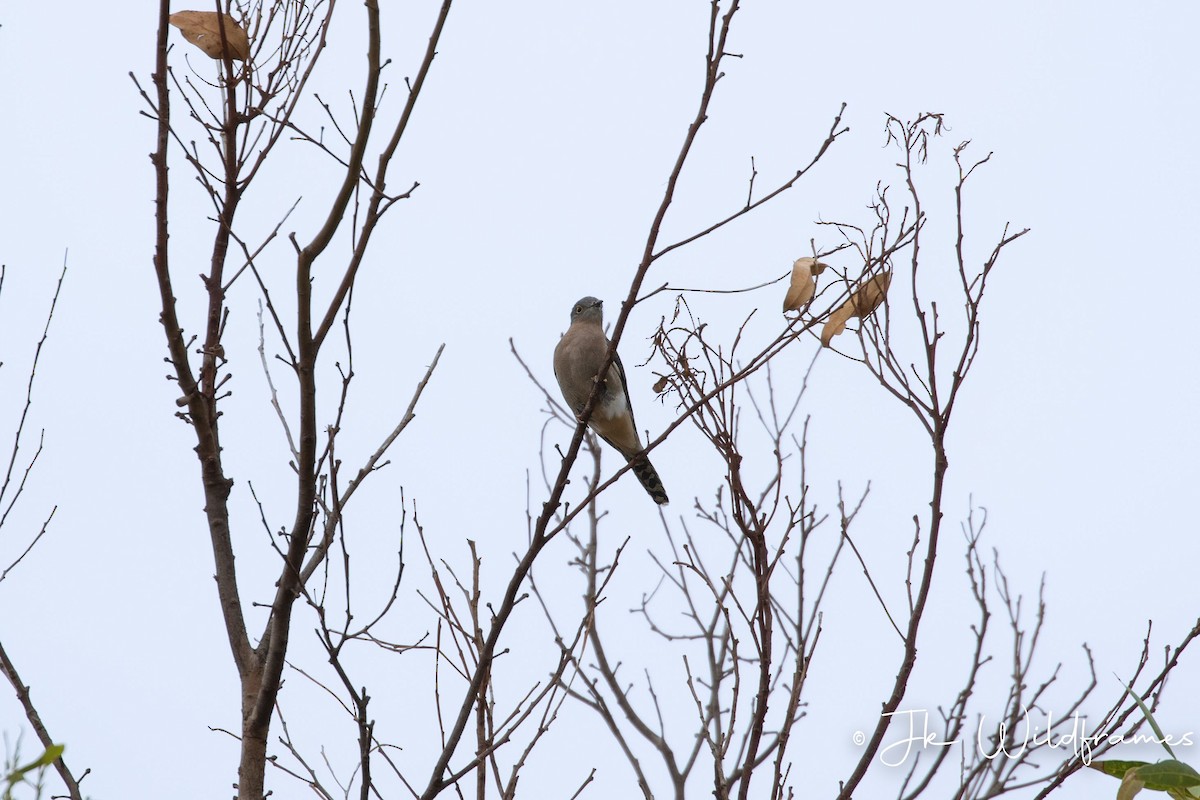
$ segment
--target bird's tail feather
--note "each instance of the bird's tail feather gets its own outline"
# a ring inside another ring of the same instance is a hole
[[[650,496],[657,504],[665,506],[669,503],[669,499],[665,491],[659,475],[649,460],[644,457],[632,459],[632,471]]]

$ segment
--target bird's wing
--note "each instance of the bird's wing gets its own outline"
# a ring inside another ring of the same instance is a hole
[[[598,408],[591,418],[591,426],[602,438],[628,459],[642,449],[634,418],[622,363],[616,355],[613,363],[609,368],[606,379],[604,407]]]
[[[610,369],[610,375],[614,369],[620,384],[620,391],[623,398],[625,406],[628,411],[629,421],[634,431],[634,435],[637,436],[637,428],[627,383],[625,371],[622,362],[618,353],[614,351],[614,359],[612,367]]]

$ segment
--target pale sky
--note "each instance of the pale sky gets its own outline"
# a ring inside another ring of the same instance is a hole
[[[1134,666],[1149,619],[1158,658],[1198,617],[1196,492],[1200,394],[1193,319],[1200,99],[1194,42],[1200,11],[1188,3],[790,4],[749,1],[736,18],[730,61],[663,235],[676,240],[741,207],[753,156],[763,190],[808,163],[843,101],[848,132],[797,187],[760,211],[657,263],[646,284],[737,289],[782,275],[811,245],[836,242],[815,220],[865,220],[875,182],[899,183],[894,150],[884,148],[884,116],[944,112],[949,128],[928,171],[932,214],[952,199],[946,154],[960,140],[993,159],[972,181],[969,244],[982,259],[1005,223],[1032,231],[1005,251],[986,298],[982,351],[951,426],[946,532],[934,612],[920,642],[925,673],[905,709],[950,702],[967,655],[959,523],[972,501],[990,512],[984,550],[998,549],[1012,586],[1032,603],[1044,573],[1049,615],[1039,658],[1044,674],[1063,661],[1062,698],[1082,684],[1082,642],[1093,646],[1101,688],[1091,708],[1107,707]],[[45,429],[45,450],[19,506],[0,533],[0,568],[9,564],[55,505],[50,533],[0,587],[0,634],[76,773],[91,767],[84,791],[96,798],[225,796],[236,777],[237,746],[212,728],[238,728],[238,685],[218,611],[191,432],[175,418],[153,276],[153,128],[127,72],[150,86],[155,11],[27,2],[0,11],[0,261],[8,266],[0,307],[0,453],[16,423],[31,355],[65,254],[70,268],[40,369],[25,447]],[[403,486],[439,556],[462,568],[468,538],[479,542],[490,587],[499,587],[526,534],[526,474],[535,511],[544,497],[537,460],[543,401],[509,352],[509,337],[546,386],[554,386],[549,357],[577,297],[595,294],[616,315],[701,87],[707,5],[673,2],[462,4],[454,9],[412,128],[390,174],[394,185],[422,184],[384,220],[355,298],[356,424],[343,433],[347,464],[363,457],[397,420],[440,342],[447,347],[414,421],[350,520],[380,564],[361,573],[366,598],[388,589]],[[855,365],[828,351],[819,356],[802,413],[811,414],[810,484],[827,510],[841,481],[853,495],[872,482],[857,540],[891,576],[927,501],[928,452],[915,422]],[[850,733],[870,726],[891,680],[887,632],[856,565],[843,563],[795,759],[807,789],[829,796],[856,754]],[[245,597],[269,601],[274,563],[246,484],[253,482],[275,526],[291,520],[286,443],[269,410],[257,353],[256,290],[245,280],[235,288],[226,350],[240,353],[223,429]],[[624,613],[657,581],[647,551],[666,552],[654,508],[630,476],[610,491],[601,537],[633,537],[606,621],[633,655],[656,652],[663,676],[678,675],[678,660]],[[569,704],[570,717],[528,767],[527,796],[569,797],[592,765],[600,770],[584,797],[620,797],[633,783],[598,721]],[[334,174],[316,152],[296,144],[261,178],[242,213],[248,233],[262,237],[300,195],[304,198],[282,230],[310,236]],[[428,660],[362,658],[382,733],[418,765],[428,726]],[[210,211],[180,159],[172,164],[174,266],[183,315],[194,330]],[[692,500],[712,497],[723,471],[686,424],[653,455],[673,502],[667,519],[697,528]],[[639,425],[656,436],[674,417],[652,394],[647,339],[675,299],[667,292],[634,310],[621,345]],[[384,4],[385,50],[394,59],[385,114],[399,110],[403,77],[414,72],[436,6]],[[347,87],[360,90],[361,6],[344,5],[313,89],[345,112]],[[354,730],[327,699],[290,674],[283,699],[310,747],[348,756]],[[756,307],[759,338],[775,335],[782,286],[739,295],[688,295],[714,329],[733,326]],[[1178,734],[1200,729],[1200,655],[1189,651],[1168,689],[1159,724]],[[514,672],[539,678],[547,668],[545,620],[530,603],[513,634]],[[413,535],[396,636],[418,636],[433,624],[417,594],[429,579]],[[580,593],[562,541],[537,573],[573,604]],[[1059,798],[1115,796],[1117,781],[1090,772],[1070,779]],[[0,686],[0,733],[34,742],[9,688]],[[775,369],[794,383],[814,353],[808,342],[784,354]],[[173,32],[175,68],[212,70],[210,61]],[[309,616],[296,615],[296,655],[318,665]],[[878,767],[862,793],[894,795],[902,773]],[[282,238],[270,257],[278,287],[288,286],[289,247]],[[303,797],[303,786],[268,772],[276,797]],[[928,269],[950,266],[951,239],[927,252]],[[566,446],[570,431],[552,427],[549,442]],[[1154,748],[1114,756],[1157,760]]]

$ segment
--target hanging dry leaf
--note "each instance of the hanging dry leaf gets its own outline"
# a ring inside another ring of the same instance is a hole
[[[811,300],[815,293],[816,284],[814,276],[825,270],[826,265],[811,257],[801,257],[794,262],[790,285],[783,303],[783,311],[797,310],[801,308]]]
[[[866,317],[881,305],[890,286],[890,282],[892,277],[890,271],[883,271],[869,280],[866,285],[853,294],[851,298],[854,302],[855,308],[855,316],[862,318]]]
[[[221,36],[219,18],[217,12],[193,11],[181,11],[170,15],[167,21],[179,29],[186,40],[200,48],[204,53],[214,59],[222,59]],[[249,43],[246,31],[229,14],[224,14],[224,31],[232,59],[246,62],[249,57]]]
[[[845,330],[846,323],[853,315],[853,307],[848,301],[831,313],[824,326],[822,331],[821,338],[822,346],[829,346],[831,339]]]
[[[866,318],[883,302],[890,285],[891,277],[890,271],[885,271],[873,277],[865,284],[859,287],[841,306],[831,313],[822,331],[821,338],[822,346],[828,346],[832,338],[845,330],[846,323],[853,317]]]
[[[669,379],[668,376],[663,375],[655,383],[652,388],[655,393],[662,393],[667,387],[669,383]]]

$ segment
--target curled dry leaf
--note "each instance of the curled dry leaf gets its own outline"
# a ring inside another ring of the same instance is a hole
[[[849,319],[853,317],[865,318],[873,312],[883,301],[890,285],[891,277],[890,271],[883,271],[856,289],[846,301],[830,315],[822,331],[821,338],[822,346],[828,346],[833,337],[843,332]]]
[[[1138,770],[1135,768],[1127,771],[1122,780],[1117,795],[1117,800],[1130,800],[1142,790],[1145,786],[1145,782],[1140,779],[1138,774]]]
[[[790,285],[783,303],[783,311],[798,310],[810,301],[814,295],[816,286],[814,277],[825,269],[826,265],[811,257],[801,257],[794,262]]]
[[[179,29],[186,40],[195,45],[213,59],[222,59],[221,36],[219,18],[217,12],[195,11],[181,11],[170,15],[167,21]],[[224,31],[232,59],[246,62],[249,57],[249,43],[246,31],[229,14],[224,14]]]
[[[678,386],[683,382],[693,380],[694,373],[690,366],[686,355],[681,354],[680,358],[674,365],[674,375],[666,375],[660,374],[658,380],[653,384],[652,388],[655,393],[660,395],[664,392]],[[703,330],[703,323],[698,330]]]

